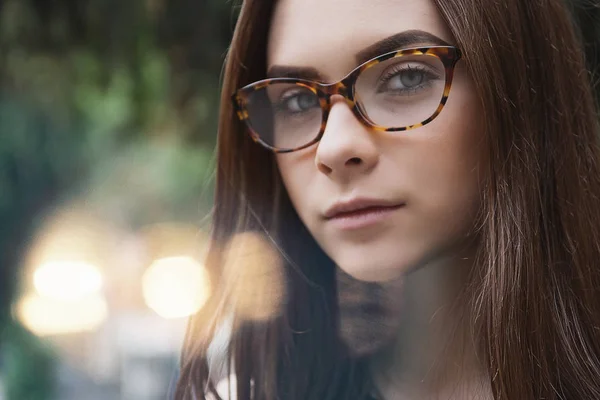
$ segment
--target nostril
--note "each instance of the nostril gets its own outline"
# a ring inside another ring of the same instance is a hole
[[[332,169],[326,165],[322,163],[318,162],[320,163],[317,163],[317,167],[319,171],[327,175],[329,175],[332,171]]]
[[[362,161],[361,159],[357,157],[352,157],[354,158],[350,158],[347,162],[348,165],[359,165],[363,162]]]

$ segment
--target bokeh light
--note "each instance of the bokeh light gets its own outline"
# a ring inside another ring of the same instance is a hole
[[[102,286],[102,277],[100,271],[94,266],[85,262],[69,261],[53,261],[41,265],[34,273],[34,285],[38,293],[42,296],[55,299],[70,300],[76,300],[87,296],[99,292]]]
[[[81,267],[83,272],[76,272],[81,279],[97,279],[89,278],[92,274],[88,272],[90,265],[103,269],[113,260],[109,259],[114,253],[119,240],[119,233],[114,226],[101,216],[86,209],[84,204],[72,203],[54,213],[45,220],[32,242],[26,260],[26,273],[30,274],[40,270],[42,266],[51,266],[55,272],[68,270],[72,272]]]
[[[37,335],[42,336],[77,333],[95,330],[103,323],[108,314],[107,304],[103,297],[97,294],[84,297],[74,301],[55,298],[50,298],[34,294],[24,297],[17,305],[17,313],[19,318],[28,329]]]
[[[143,295],[147,305],[163,318],[180,318],[195,314],[205,303],[210,295],[210,282],[208,274],[204,266],[192,258],[185,256],[169,257],[157,260],[145,272],[142,279]]]
[[[103,290],[105,282],[106,266],[110,264],[110,256],[113,252],[116,239],[115,231],[98,216],[86,210],[83,205],[72,203],[49,216],[44,222],[30,245],[29,251],[24,261],[20,299],[15,305],[15,313],[24,326],[34,333],[41,336],[58,335],[95,331],[107,320],[109,312],[109,306]]]

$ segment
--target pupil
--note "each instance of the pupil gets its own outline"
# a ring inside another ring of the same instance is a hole
[[[403,74],[401,78],[403,85],[408,87],[415,86],[421,83],[423,78],[422,72],[418,71],[408,71]]]
[[[315,105],[315,101],[314,97],[310,94],[304,94],[299,96],[298,101],[299,108],[304,110],[312,107]]]

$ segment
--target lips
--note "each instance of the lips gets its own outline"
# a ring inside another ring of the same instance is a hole
[[[405,204],[403,202],[378,199],[360,198],[356,198],[348,201],[337,202],[326,210],[323,215],[325,219],[329,220],[329,219],[359,216],[379,211],[384,211],[401,207]]]

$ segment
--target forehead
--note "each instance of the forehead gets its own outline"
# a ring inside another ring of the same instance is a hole
[[[426,31],[450,43],[454,41],[432,0],[278,0],[271,23],[267,56],[267,65],[285,65],[313,67],[332,79],[341,77],[356,65],[355,54],[377,42],[403,31],[414,30]]]

